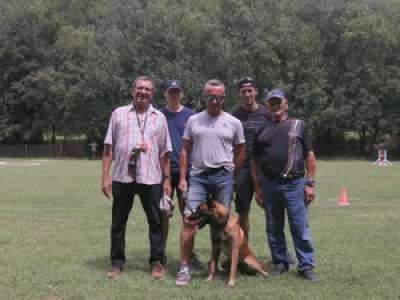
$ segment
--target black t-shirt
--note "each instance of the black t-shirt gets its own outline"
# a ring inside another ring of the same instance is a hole
[[[231,112],[232,115],[241,121],[244,129],[246,143],[245,147],[246,157],[243,167],[249,167],[250,159],[253,154],[253,142],[255,134],[264,123],[267,122],[267,111],[264,105],[259,105],[256,111],[249,111],[245,110],[242,106],[235,107]]]
[[[288,165],[289,149],[289,144],[291,144],[292,153],[290,166],[288,174],[292,176],[299,177],[304,176],[305,172],[305,166],[304,162],[308,152],[312,150],[312,144],[304,121],[291,118],[289,118],[281,122],[266,122],[257,132],[254,139],[254,155],[260,164],[260,168],[263,175],[272,178],[278,177],[286,173]],[[294,122],[298,121],[297,125],[295,130],[294,126]],[[294,137],[289,139],[289,134]]]

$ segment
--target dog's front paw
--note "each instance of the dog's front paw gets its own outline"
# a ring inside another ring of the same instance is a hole
[[[261,277],[267,278],[269,276],[268,272],[264,271],[263,271],[259,273],[263,276]]]

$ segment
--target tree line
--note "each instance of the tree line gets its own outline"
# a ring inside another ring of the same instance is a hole
[[[131,81],[136,75],[145,74],[155,77],[158,89],[164,80],[174,78],[183,79],[185,86],[185,100],[194,106],[199,105],[203,83],[210,78],[219,78],[228,85],[226,110],[238,102],[236,83],[240,77],[249,76],[256,78],[261,96],[263,90],[279,86],[288,92],[292,114],[308,120],[316,143],[338,143],[352,138],[368,151],[383,135],[398,138],[400,126],[400,30],[400,0],[204,0],[200,1],[162,0],[0,0],[0,143],[41,143],[47,135],[54,142],[57,136],[85,136],[89,139],[102,140],[111,111],[115,107],[128,102]],[[155,101],[159,105],[163,103],[162,94],[159,90]]]

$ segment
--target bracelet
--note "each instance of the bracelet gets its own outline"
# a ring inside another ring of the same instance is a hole
[[[166,180],[167,179],[171,180],[171,176],[169,175],[163,175],[163,179]]]

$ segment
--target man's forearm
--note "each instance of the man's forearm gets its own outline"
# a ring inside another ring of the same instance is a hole
[[[192,147],[192,141],[184,139],[183,138],[183,142],[181,150],[179,157],[179,166],[180,180],[185,179],[186,179],[188,170],[188,160]]]
[[[160,159],[161,167],[163,174],[163,176],[168,177],[170,177],[171,176],[170,171],[171,168],[170,163],[170,152],[166,152]]]
[[[316,169],[316,160],[315,155],[313,151],[309,151],[307,157],[307,169],[306,178],[309,179],[315,179]]]
[[[109,175],[110,169],[111,169],[112,159],[112,146],[107,144],[104,145],[102,160],[102,175]]]
[[[182,149],[182,150],[179,157],[179,168],[180,178],[186,178],[187,174],[188,166],[188,154],[186,150],[184,149]]]
[[[245,159],[245,144],[238,144],[234,146],[234,158],[235,174],[237,175],[242,167]]]
[[[253,183],[254,189],[257,190],[261,189],[258,173],[257,162],[256,158],[252,157],[250,165],[251,178]]]

